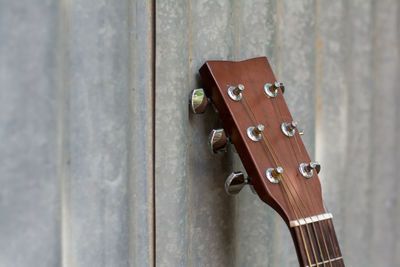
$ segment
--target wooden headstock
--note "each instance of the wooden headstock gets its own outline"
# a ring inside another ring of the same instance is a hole
[[[261,57],[239,62],[223,61],[207,61],[199,71],[205,84],[206,95],[212,100],[222,119],[225,131],[234,145],[249,176],[251,182],[260,198],[276,210],[288,224],[292,221],[325,213],[321,195],[321,186],[317,174],[318,164],[310,165],[311,160],[304,146],[295,124],[292,125],[293,119],[283,96],[283,85],[277,82],[266,57]],[[279,176],[279,167],[283,168],[283,173]],[[309,178],[302,175],[301,170],[304,174],[308,174]]]

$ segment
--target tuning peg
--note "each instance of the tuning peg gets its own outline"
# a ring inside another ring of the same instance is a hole
[[[189,99],[191,111],[195,114],[200,114],[205,112],[207,105],[209,101],[205,94],[204,90],[202,89],[203,88],[193,89],[190,95],[190,99]]]
[[[225,190],[227,194],[232,195],[238,194],[243,188],[246,184],[249,184],[249,179],[247,178],[245,178],[244,174],[240,171],[238,172],[234,172],[230,174],[226,180],[225,185]]]
[[[209,137],[209,144],[211,151],[215,154],[219,153],[220,152],[226,152],[226,148],[228,143],[228,139],[227,134],[226,134],[224,129],[220,128],[222,129],[213,129],[210,134]]]
[[[260,124],[255,127],[254,126],[250,126],[247,130],[247,134],[250,139],[256,142],[260,140],[262,137],[262,133],[264,130],[264,125]]]
[[[242,99],[242,92],[243,92],[245,88],[244,85],[240,84],[236,85],[238,86],[230,86],[228,89],[228,94],[231,99],[235,101],[238,101]]]
[[[290,137],[294,136],[297,126],[298,123],[295,121],[291,121],[293,122],[283,122],[281,125],[281,129],[284,134],[289,137]]]
[[[302,175],[306,178],[311,178],[313,175],[313,169],[315,169],[318,175],[319,171],[320,173],[321,165],[317,162],[310,162],[309,164],[305,163],[301,163],[299,167],[299,170]]]
[[[266,83],[264,86],[264,91],[269,97],[273,98],[277,96],[278,94],[278,89],[279,87],[282,91],[282,95],[285,91],[285,88],[283,84],[284,83],[278,82],[274,82],[273,84],[269,83]]]
[[[281,177],[284,170],[282,167],[278,166],[277,168],[271,168],[267,169],[266,174],[266,176],[271,183],[279,183],[280,181],[280,177]]]

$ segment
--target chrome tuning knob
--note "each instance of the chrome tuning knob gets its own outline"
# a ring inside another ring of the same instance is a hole
[[[309,164],[305,163],[301,163],[299,167],[299,170],[303,177],[304,176],[306,178],[311,178],[313,175],[313,170],[315,169],[317,173],[317,175],[320,171],[321,167],[319,163],[317,162],[310,162]]]
[[[202,88],[198,88],[191,91],[189,102],[191,111],[195,114],[200,114],[205,112],[207,105],[209,101],[203,89]]]
[[[241,171],[237,172],[234,172],[229,175],[225,182],[225,190],[227,194],[231,195],[235,195],[239,193],[243,188],[245,185],[249,185],[252,193],[257,194],[255,190],[253,185],[251,183],[250,178],[246,178],[243,173]]]
[[[266,174],[267,179],[272,183],[279,183],[284,170],[282,167],[278,166],[277,168],[271,168],[267,169]]]
[[[228,139],[227,134],[226,134],[224,129],[220,128],[222,129],[213,129],[210,134],[209,137],[209,144],[211,151],[215,154],[219,153],[220,152],[226,152],[226,148],[229,140]]]
[[[264,130],[264,125],[260,124],[256,126],[257,127],[252,126],[248,128],[246,132],[247,132],[248,137],[252,140],[256,142],[260,140],[262,137],[262,133]]]
[[[283,122],[281,125],[281,129],[284,134],[289,137],[290,137],[294,136],[296,131],[297,125],[298,123],[295,121],[291,121],[293,122]]]
[[[279,87],[282,91],[283,94],[285,90],[283,83],[279,82],[274,82],[273,84],[269,83],[266,83],[264,86],[264,91],[266,95],[272,98],[273,98],[277,96],[278,94],[278,89]]]
[[[227,194],[231,195],[235,195],[239,193],[243,188],[245,185],[249,184],[249,180],[244,175],[241,171],[237,172],[234,172],[230,174],[226,180],[225,185],[225,190]]]
[[[242,98],[242,92],[243,92],[245,88],[244,85],[240,84],[236,85],[238,86],[230,86],[228,89],[228,94],[231,99],[235,101],[240,101]]]

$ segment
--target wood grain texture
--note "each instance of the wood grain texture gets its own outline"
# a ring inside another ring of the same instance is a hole
[[[303,218],[325,213],[322,202],[320,184],[315,173],[313,179],[304,179],[298,171],[299,164],[311,161],[298,132],[290,139],[281,132],[281,123],[293,121],[281,91],[276,98],[269,98],[264,92],[264,84],[276,82],[276,80],[266,57],[261,57],[238,62],[226,61],[207,61],[199,71],[205,84],[205,89],[215,105],[224,124],[225,129],[229,135],[254,186],[260,198],[278,211],[287,223],[298,218]],[[284,170],[281,182],[276,184],[270,183],[265,176],[266,169],[281,166]],[[258,125],[259,123],[265,126],[262,140],[255,142],[249,139],[246,132],[249,127]],[[245,87],[241,101],[232,101],[227,92],[229,87],[234,87],[240,83]]]

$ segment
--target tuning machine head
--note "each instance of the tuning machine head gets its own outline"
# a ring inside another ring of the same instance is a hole
[[[199,114],[204,113],[207,107],[207,105],[209,102],[209,101],[203,89],[201,88],[196,89],[192,90],[189,101],[191,111],[195,114]]]
[[[281,125],[281,129],[284,134],[289,137],[291,137],[295,135],[296,130],[298,123],[295,121],[291,121],[293,122],[283,122]]]
[[[249,138],[254,141],[256,142],[260,140],[261,140],[262,136],[262,132],[264,131],[264,125],[260,124],[254,127],[255,126],[252,126],[248,127],[246,132]]]
[[[305,163],[301,163],[299,167],[299,170],[303,177],[304,176],[306,178],[311,178],[313,175],[313,170],[315,169],[318,175],[319,171],[320,173],[321,165],[317,162],[310,162],[309,164]]]
[[[240,101],[242,98],[242,92],[243,92],[245,88],[244,85],[240,84],[236,85],[238,86],[230,86],[228,89],[228,94],[231,99],[235,101]]]
[[[285,91],[285,88],[283,84],[284,83],[279,82],[275,82],[273,83],[266,83],[264,86],[264,91],[267,96],[273,98],[277,96],[278,94],[278,88],[280,88],[282,92],[282,95]]]
[[[213,129],[210,134],[209,137],[209,146],[212,152],[212,153],[216,154],[222,152],[226,152],[227,144],[228,146],[229,139],[224,129],[220,128],[221,129]]]
[[[276,184],[280,182],[280,179],[283,173],[284,169],[282,167],[278,166],[277,168],[271,168],[267,169],[266,174],[267,179],[272,183]]]
[[[256,194],[256,192],[252,184],[251,183],[250,178],[246,178],[243,173],[240,171],[238,172],[234,172],[229,175],[225,182],[225,190],[227,194],[231,195],[235,195],[239,193],[243,188],[245,185],[249,185],[252,192],[252,193]]]

